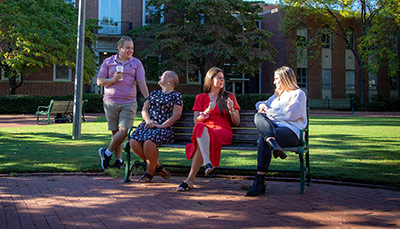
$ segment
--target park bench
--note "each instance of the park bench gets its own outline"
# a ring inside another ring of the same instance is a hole
[[[347,110],[351,110],[354,117],[354,102],[353,98],[345,98],[343,99],[310,99],[308,100],[309,106],[310,108],[325,109]]]
[[[51,114],[55,115],[60,114],[57,116],[57,120],[71,122],[73,121],[73,111],[74,101],[57,101],[51,100],[49,105],[47,106],[38,106],[36,113],[37,118],[36,122],[36,126],[40,121],[45,121],[49,124],[51,124],[50,117]],[[83,100],[82,107],[82,121],[85,122],[85,107],[88,100]],[[48,119],[39,119],[41,115],[46,115]]]
[[[223,146],[222,150],[239,150],[254,151],[257,155],[257,140],[259,139],[259,135],[254,123],[254,119],[255,111],[245,110],[240,111],[241,124],[237,127],[232,127],[233,133],[233,145]],[[298,172],[300,175],[300,193],[304,194],[305,179],[309,186],[311,180],[310,173],[309,155],[308,126],[301,133],[301,143],[298,147],[284,148],[284,151],[288,151],[295,152],[299,157],[299,164],[300,162],[299,170],[292,171],[288,170],[271,170],[269,171],[286,172]],[[165,144],[159,147],[160,148],[164,147],[175,148],[184,148],[187,143],[190,143],[194,125],[193,120],[193,111],[184,111],[180,119],[175,123],[175,136],[173,144]],[[126,162],[124,182],[128,182],[132,169],[140,165],[145,167],[145,163],[138,161],[131,163],[129,140],[129,136],[130,136],[135,127],[130,127],[128,134],[128,141],[124,144],[124,149],[126,153]],[[230,170],[236,170],[233,168],[227,168],[219,167],[214,170],[216,172],[221,169]],[[256,174],[256,170],[252,170],[252,174]],[[166,167],[173,167],[171,166],[163,165]]]

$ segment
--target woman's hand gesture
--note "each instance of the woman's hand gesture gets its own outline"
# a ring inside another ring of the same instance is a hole
[[[232,99],[228,97],[228,99],[226,101],[227,107],[229,111],[232,111],[234,108],[234,104]]]
[[[258,106],[258,113],[267,113],[268,107],[266,104],[262,103]]]

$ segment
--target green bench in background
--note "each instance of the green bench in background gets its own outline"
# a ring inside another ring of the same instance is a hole
[[[49,105],[47,106],[40,106],[37,108],[36,115],[37,116],[36,125],[41,121],[45,121],[49,124],[51,124],[50,117],[51,114],[58,115],[56,114],[61,114],[57,119],[57,120],[71,122],[73,121],[73,111],[74,101],[57,101],[51,100]],[[84,123],[85,121],[85,107],[88,100],[83,100],[82,107],[82,119]],[[40,115],[44,115],[47,116],[47,119],[39,119]]]

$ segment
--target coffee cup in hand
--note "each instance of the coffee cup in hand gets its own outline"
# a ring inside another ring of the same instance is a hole
[[[116,69],[117,73],[123,73],[124,67],[122,66],[116,66]],[[123,80],[123,77],[120,78],[122,79],[118,79],[121,81]]]

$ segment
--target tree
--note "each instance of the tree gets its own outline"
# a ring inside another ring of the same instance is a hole
[[[153,24],[134,29],[130,34],[136,42],[146,43],[147,48],[140,55],[156,55],[163,54],[162,65],[164,69],[170,68],[183,74],[187,68],[195,71],[199,70],[203,77],[211,66],[223,67],[226,62],[232,65],[235,72],[253,74],[258,71],[261,63],[265,61],[272,62],[276,52],[269,42],[271,34],[258,28],[257,21],[262,19],[259,15],[261,8],[256,4],[239,0],[151,0],[149,4],[157,9],[152,16],[157,22],[162,17],[166,18],[162,24]]]
[[[393,45],[394,35],[398,36],[400,33],[399,27],[400,23],[399,12],[399,0],[341,0],[337,1],[325,0],[282,0],[281,4],[285,6],[285,18],[282,27],[287,31],[294,29],[309,16],[318,18],[318,23],[328,25],[333,33],[345,42],[347,48],[351,50],[355,57],[359,67],[360,104],[364,104],[364,74],[365,70],[375,73],[383,66],[388,67],[388,74],[391,76],[398,74],[400,62],[398,52]],[[360,37],[356,43],[357,47],[351,45],[351,41],[346,34],[345,21],[352,20],[358,21],[361,29],[361,33]],[[315,46],[318,39],[324,34],[323,27],[315,31],[308,43],[303,45],[307,48]]]
[[[9,79],[10,87],[10,94],[15,94],[18,87],[22,85],[25,77],[29,77],[31,73],[40,69],[54,64],[68,66],[70,69],[75,67],[77,32],[78,10],[71,4],[69,4],[62,0],[21,0],[17,1],[11,0],[5,0],[4,3],[0,3],[0,62],[1,66],[5,71],[5,76]],[[92,29],[97,27],[94,20],[89,20],[86,27],[86,37],[84,77],[87,82],[95,73],[96,68],[95,55],[90,45],[95,44],[96,38],[91,32]],[[21,81],[17,83],[17,76],[21,76]]]

